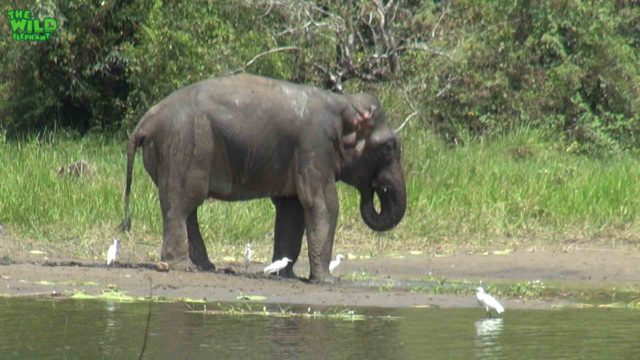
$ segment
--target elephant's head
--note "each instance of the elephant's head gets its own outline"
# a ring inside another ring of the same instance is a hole
[[[401,162],[401,147],[398,137],[389,127],[386,115],[376,97],[368,94],[358,94],[346,97],[350,104],[345,107],[341,113],[342,121],[342,134],[340,144],[341,161],[339,179],[359,189],[361,197],[360,207],[362,219],[370,228],[376,231],[384,231],[394,228],[402,219],[406,209],[406,191]],[[374,205],[374,193],[378,196],[380,203],[379,211]]]

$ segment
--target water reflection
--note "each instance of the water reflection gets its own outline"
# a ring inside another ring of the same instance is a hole
[[[361,359],[425,359],[640,359],[640,349],[637,335],[640,331],[640,311],[591,309],[587,310],[513,311],[506,318],[478,319],[478,309],[360,309],[356,311],[371,316],[363,321],[347,321],[335,319],[190,313],[186,304],[151,304],[152,315],[145,359]],[[0,298],[0,359],[124,359],[137,358],[143,339],[149,305],[92,301],[47,301]],[[396,320],[385,320],[386,315],[397,316]]]
[[[503,318],[485,318],[487,319],[482,319],[475,322],[476,333],[475,348],[476,357],[482,359],[495,358],[499,358],[501,354],[501,349],[500,342],[498,341],[503,329]]]

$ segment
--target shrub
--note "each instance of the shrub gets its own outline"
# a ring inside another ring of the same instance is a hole
[[[126,48],[127,57],[130,61],[127,71],[127,78],[131,91],[129,95],[126,127],[131,128],[149,107],[175,90],[185,85],[213,76],[228,74],[239,68],[257,54],[276,46],[275,42],[265,30],[270,24],[255,7],[248,7],[239,2],[232,2],[200,0],[187,2],[179,1],[164,2],[156,0],[153,5],[145,22],[136,36],[136,41]],[[274,77],[285,78],[290,77],[291,71],[290,55],[277,53],[263,58],[249,69],[252,72]]]
[[[146,0],[130,1],[50,1],[42,2],[30,9],[36,18],[51,17],[58,19],[58,29],[48,41],[38,43],[16,42],[7,39],[0,44],[4,59],[0,66],[0,76],[5,83],[0,92],[7,97],[5,102],[0,103],[0,117],[4,126],[13,134],[23,133],[27,131],[40,131],[62,127],[74,129],[83,133],[94,127],[109,129],[119,126],[125,107],[128,89],[125,73],[127,58],[122,54],[125,43],[131,42],[148,5]],[[4,17],[11,6],[5,2],[0,8]]]

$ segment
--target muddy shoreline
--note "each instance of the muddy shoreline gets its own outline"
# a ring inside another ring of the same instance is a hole
[[[474,296],[466,295],[424,293],[402,284],[433,278],[470,283],[506,284],[539,280],[559,288],[583,288],[607,290],[613,288],[638,288],[640,284],[640,252],[634,249],[598,248],[583,248],[570,250],[515,251],[507,254],[454,254],[443,256],[403,252],[366,259],[348,259],[335,271],[338,281],[334,284],[315,285],[298,280],[268,278],[260,274],[264,264],[254,263],[248,268],[233,262],[218,262],[218,269],[234,269],[235,275],[219,271],[215,273],[192,273],[180,271],[160,272],[143,267],[131,268],[123,267],[108,269],[98,264],[94,266],[44,266],[35,261],[0,266],[0,293],[4,296],[69,296],[78,291],[96,295],[110,288],[135,296],[149,296],[149,277],[153,285],[153,295],[171,299],[205,299],[210,302],[234,302],[242,295],[258,295],[266,297],[265,302],[278,304],[353,307],[477,307]],[[504,298],[503,302],[507,308],[545,309],[560,306],[571,306],[574,302],[567,298],[538,299]],[[295,266],[298,275],[305,275],[309,265],[303,260]]]

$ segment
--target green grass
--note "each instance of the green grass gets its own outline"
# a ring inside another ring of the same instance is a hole
[[[569,154],[562,146],[549,141],[534,131],[523,131],[491,141],[471,141],[465,146],[449,148],[428,133],[419,133],[405,141],[405,150],[414,152],[406,156],[409,202],[409,209],[400,231],[412,237],[421,235],[426,242],[467,241],[486,246],[498,239],[540,237],[559,240],[580,237],[592,238],[627,232],[637,239],[638,222],[637,215],[640,203],[638,181],[640,170],[637,160],[630,155],[601,159]]]
[[[406,128],[402,132],[409,207],[405,219],[394,231],[378,234],[367,229],[360,218],[357,191],[345,185],[339,185],[341,209],[335,246],[337,250],[371,254],[400,249],[428,249],[434,246],[472,246],[483,247],[524,240],[555,242],[576,239],[622,239],[637,241],[639,228],[640,192],[640,166],[632,154],[599,159],[576,155],[534,131],[522,130],[511,135],[490,140],[469,139],[464,146],[451,147],[429,132],[412,132]],[[113,237],[119,237],[132,246],[140,246],[130,260],[158,258],[161,240],[161,221],[156,189],[142,167],[140,156],[136,159],[132,192],[133,230],[125,236],[115,229],[122,219],[122,197],[125,163],[125,141],[93,137],[76,140],[53,137],[45,141],[0,142],[0,223],[5,227],[5,236],[23,248],[38,246],[54,248],[67,257],[97,257],[102,255]],[[254,243],[261,258],[270,258],[274,212],[270,200],[230,203],[209,200],[199,211],[200,226],[214,262],[223,254],[238,255],[246,242]],[[83,159],[96,166],[95,175],[81,178],[63,177],[56,174],[57,167]]]

